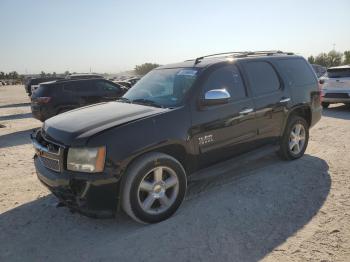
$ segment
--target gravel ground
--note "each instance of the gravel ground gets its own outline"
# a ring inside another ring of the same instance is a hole
[[[297,161],[285,162],[278,159],[274,154],[266,156],[234,168],[216,177],[192,182],[186,200],[177,213],[170,219],[159,224],[146,226],[137,224],[123,214],[118,215],[116,219],[93,219],[71,213],[65,208],[57,208],[55,198],[37,181],[32,161],[33,150],[29,140],[29,134],[33,128],[40,126],[40,122],[31,117],[28,97],[25,94],[23,86],[0,87],[0,126],[4,125],[0,132],[0,261],[136,261],[345,261],[350,261],[350,110],[340,105],[334,106],[324,112],[322,120],[311,130],[309,146],[304,157]]]

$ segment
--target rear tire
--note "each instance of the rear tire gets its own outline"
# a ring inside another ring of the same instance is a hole
[[[327,108],[329,107],[330,103],[324,102],[322,102],[322,107],[326,109]]]
[[[283,135],[280,142],[280,149],[277,154],[284,160],[294,160],[299,158],[303,156],[308,144],[309,136],[309,126],[304,118],[297,116],[291,116],[289,119]]]
[[[174,214],[181,204],[184,199],[187,187],[187,179],[185,171],[181,164],[174,158],[166,154],[154,152],[142,156],[129,166],[123,176],[121,191],[121,202],[123,210],[134,220],[141,223],[156,223],[167,219]]]

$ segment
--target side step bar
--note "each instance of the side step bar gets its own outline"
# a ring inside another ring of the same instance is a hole
[[[204,169],[195,172],[189,176],[189,181],[196,181],[211,178],[223,174],[228,173],[228,172],[248,164],[253,163],[257,160],[272,154],[279,150],[279,145],[267,145],[254,150],[249,152],[219,163]]]

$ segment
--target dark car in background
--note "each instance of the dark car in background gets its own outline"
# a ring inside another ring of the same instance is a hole
[[[121,85],[129,89],[130,87],[131,89],[132,85],[130,82],[126,81],[122,81],[114,80],[113,82]]]
[[[323,66],[315,64],[311,64],[312,67],[316,74],[319,79],[321,77],[326,73],[327,69],[327,68]]]
[[[33,116],[41,121],[44,121],[49,118],[58,114],[80,107],[96,103],[115,100],[124,94],[127,90],[125,87],[104,79],[99,78],[95,79],[60,80],[42,83],[33,93],[31,97],[31,108]]]
[[[92,74],[85,73],[81,73],[83,74],[69,74],[64,78],[67,79],[72,79],[70,80],[79,79],[91,79],[95,78],[94,79],[98,78],[102,79],[105,78],[101,75],[97,74],[90,73]]]
[[[113,214],[121,207],[131,218],[143,223],[154,223],[169,218],[178,208],[184,199],[189,176],[198,171],[238,155],[266,146],[275,151],[285,160],[294,160],[303,156],[308,144],[310,128],[320,120],[322,110],[318,80],[309,63],[302,57],[288,53],[272,52],[244,52],[207,56],[176,64],[162,66],[149,72],[118,101],[98,104],[69,112],[49,119],[31,136],[36,151],[34,161],[39,180],[46,186],[68,207],[89,215],[100,215]]]
[[[64,78],[56,77],[44,77],[42,78],[29,78],[25,81],[25,85],[24,85],[26,93],[29,95],[27,96],[31,96],[32,92],[32,90],[36,88],[40,83],[52,81],[62,79]]]
[[[132,87],[134,85],[142,78],[138,77],[132,77],[134,78],[130,78],[125,81],[129,82],[131,85]]]

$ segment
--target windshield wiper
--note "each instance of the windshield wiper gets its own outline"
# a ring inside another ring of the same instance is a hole
[[[147,105],[156,107],[163,108],[163,106],[158,104],[155,102],[151,100],[145,99],[136,99],[131,101],[133,102],[131,103],[140,104]]]

